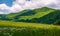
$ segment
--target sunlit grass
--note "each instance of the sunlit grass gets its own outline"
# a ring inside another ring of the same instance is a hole
[[[4,26],[8,27],[6,26],[10,27],[8,26],[15,27],[31,27],[42,28],[48,28],[46,29],[55,28],[59,28],[60,30],[60,26],[54,25],[43,24],[35,23],[28,23],[22,22],[18,22],[6,21],[0,21],[0,26]]]
[[[43,24],[35,23],[31,23],[19,22],[6,21],[0,21],[0,36],[60,36],[60,26],[54,25]]]

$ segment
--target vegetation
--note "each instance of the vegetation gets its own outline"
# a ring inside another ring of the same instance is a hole
[[[0,21],[0,36],[60,36],[60,26],[54,25],[43,24],[35,23],[31,23],[19,22],[6,21]]]
[[[60,19],[55,22],[54,21],[55,26],[56,24],[59,25],[60,25]]]
[[[32,21],[34,22],[41,23],[52,24],[56,21],[60,19],[60,11],[55,11],[51,13],[39,18],[33,18]],[[56,23],[56,25],[57,25],[57,24]]]
[[[30,28],[32,27],[28,28],[30,27],[25,28],[27,27],[21,28],[23,27],[17,28],[9,28],[11,27],[7,28],[6,27],[4,28],[0,28],[1,30],[0,29],[1,33],[0,31],[0,36],[60,36],[60,29],[56,29],[56,28],[51,29],[39,28]]]
[[[35,23],[39,23],[48,24],[52,24],[56,21],[60,19],[60,10],[52,9],[53,8],[42,7],[44,8],[40,8],[31,10],[30,9],[21,11],[21,12],[16,13],[12,13],[4,15],[2,15],[4,14],[0,15],[0,20],[13,21],[18,22],[22,22]]]
[[[4,14],[0,14],[0,36],[60,36],[60,25],[59,27],[60,23],[60,10],[52,9],[53,8],[42,7],[44,8],[40,8],[31,10],[30,9],[21,11],[21,12],[16,13]]]

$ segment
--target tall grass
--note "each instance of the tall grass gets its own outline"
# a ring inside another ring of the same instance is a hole
[[[18,22],[14,22],[4,21],[0,21],[0,36],[60,36],[60,26],[52,25],[44,24],[32,23],[28,23]]]
[[[56,29],[56,28],[51,29],[39,28],[35,28],[27,27],[21,28],[23,27],[17,28],[12,28],[8,27],[10,28],[4,27],[6,28],[0,28],[0,36],[60,36],[60,29]]]

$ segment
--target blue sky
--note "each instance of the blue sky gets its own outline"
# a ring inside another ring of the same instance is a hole
[[[12,5],[15,0],[0,0],[0,4],[4,4],[2,3],[6,4],[6,5],[11,7]]]
[[[14,13],[27,9],[33,9],[37,8],[46,7],[58,9],[60,9],[60,0],[0,0],[0,14],[3,14]]]

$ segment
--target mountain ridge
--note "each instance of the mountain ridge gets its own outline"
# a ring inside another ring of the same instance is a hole
[[[37,23],[44,23],[51,24],[60,19],[59,15],[60,17],[60,10],[52,9],[53,8],[42,7],[44,8],[39,8],[31,10],[30,9],[21,11],[22,12],[15,13],[5,14],[7,15],[0,14],[0,20],[15,21],[16,22],[24,22]],[[58,17],[58,18],[57,19],[57,17]]]

